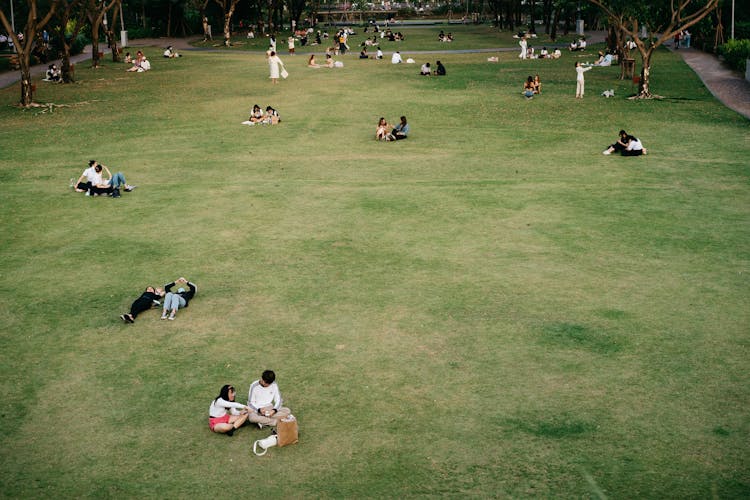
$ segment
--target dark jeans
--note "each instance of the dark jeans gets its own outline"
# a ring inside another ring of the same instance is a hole
[[[621,154],[623,155],[621,156],[639,156],[643,154],[643,150],[623,150]]]

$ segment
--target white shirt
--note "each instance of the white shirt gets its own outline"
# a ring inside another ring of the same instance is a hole
[[[394,52],[394,54],[392,56],[392,61],[391,59],[392,64],[395,64],[402,63],[402,59],[400,53],[396,52]]]
[[[267,387],[263,387],[258,379],[250,385],[248,397],[248,406],[255,410],[271,405],[278,410],[281,406],[282,402],[282,398],[277,384],[274,382]]]
[[[378,49],[376,53],[376,58],[378,59],[382,59],[383,57],[383,53],[381,49]]]
[[[101,172],[96,172],[95,167],[93,166],[86,169],[83,173],[86,178],[88,182],[95,186],[104,184],[103,178]]]
[[[631,151],[635,151],[642,150],[643,148],[642,143],[636,138],[632,138],[628,144],[626,150]]]
[[[576,66],[577,77],[577,81],[584,81],[584,78],[583,73],[591,69],[591,67]]]
[[[141,63],[141,68],[143,71],[147,71],[151,69],[151,66],[149,61],[145,58],[144,58]]]
[[[420,72],[423,74],[428,74],[430,73],[430,69],[427,65],[426,63],[422,65]]]
[[[226,415],[226,410],[229,409],[231,414],[235,415],[239,413],[239,410],[245,409],[245,406],[239,403],[227,401],[220,397],[210,403],[209,412],[209,417],[214,418],[222,417]]]

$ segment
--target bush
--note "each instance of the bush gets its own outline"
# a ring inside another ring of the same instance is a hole
[[[740,40],[745,39],[750,39],[750,22],[735,22],[735,38]]]
[[[739,40],[731,40],[719,47],[718,53],[723,56],[725,61],[731,68],[744,73],[746,69],[746,62],[750,54],[750,39]]]
[[[131,39],[145,38],[149,38],[153,36],[153,30],[149,27],[145,28],[141,27],[135,28],[130,28],[126,31],[128,31],[128,38]]]

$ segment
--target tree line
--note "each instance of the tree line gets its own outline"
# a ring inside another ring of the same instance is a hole
[[[205,37],[210,36],[208,25],[221,26],[224,44],[229,45],[234,21],[238,18],[259,27],[260,33],[280,31],[283,26],[309,26],[314,24],[322,9],[331,9],[330,4],[323,4],[318,0],[15,0],[14,18],[21,20],[21,30],[14,30],[8,17],[10,0],[0,0],[0,22],[12,41],[18,56],[21,74],[21,106],[29,106],[33,101],[31,78],[31,52],[42,42],[41,33],[47,29],[60,47],[62,82],[73,82],[70,60],[72,43],[83,29],[90,34],[92,45],[92,65],[98,66],[100,59],[99,42],[104,39],[111,50],[113,60],[118,62],[120,55],[117,45],[117,26],[141,27],[148,34],[152,19],[159,19],[161,34],[186,36],[202,28]],[[554,40],[560,26],[566,34],[580,18],[590,30],[605,27],[609,30],[608,45],[623,61],[631,58],[626,40],[632,40],[641,59],[641,68],[638,97],[653,97],[649,86],[653,52],[680,31],[695,25],[729,0],[467,0],[450,6],[458,12],[482,11],[498,28],[512,30],[518,28],[533,33],[540,29]],[[352,10],[366,8],[365,0],[358,0],[347,7]],[[126,12],[128,19],[120,18]]]

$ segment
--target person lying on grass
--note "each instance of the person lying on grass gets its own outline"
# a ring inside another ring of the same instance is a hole
[[[183,277],[181,277],[165,286],[166,295],[165,297],[161,319],[165,319],[174,320],[178,309],[188,307],[188,303],[194,296],[197,291],[197,286]],[[176,285],[187,285],[189,289],[187,290],[182,286],[178,288],[176,293],[170,290]]]
[[[127,323],[133,323],[139,314],[154,307],[158,307],[161,305],[160,300],[165,294],[164,290],[150,286],[148,286],[142,294],[132,304],[130,308],[130,312],[120,315],[120,318]]]

